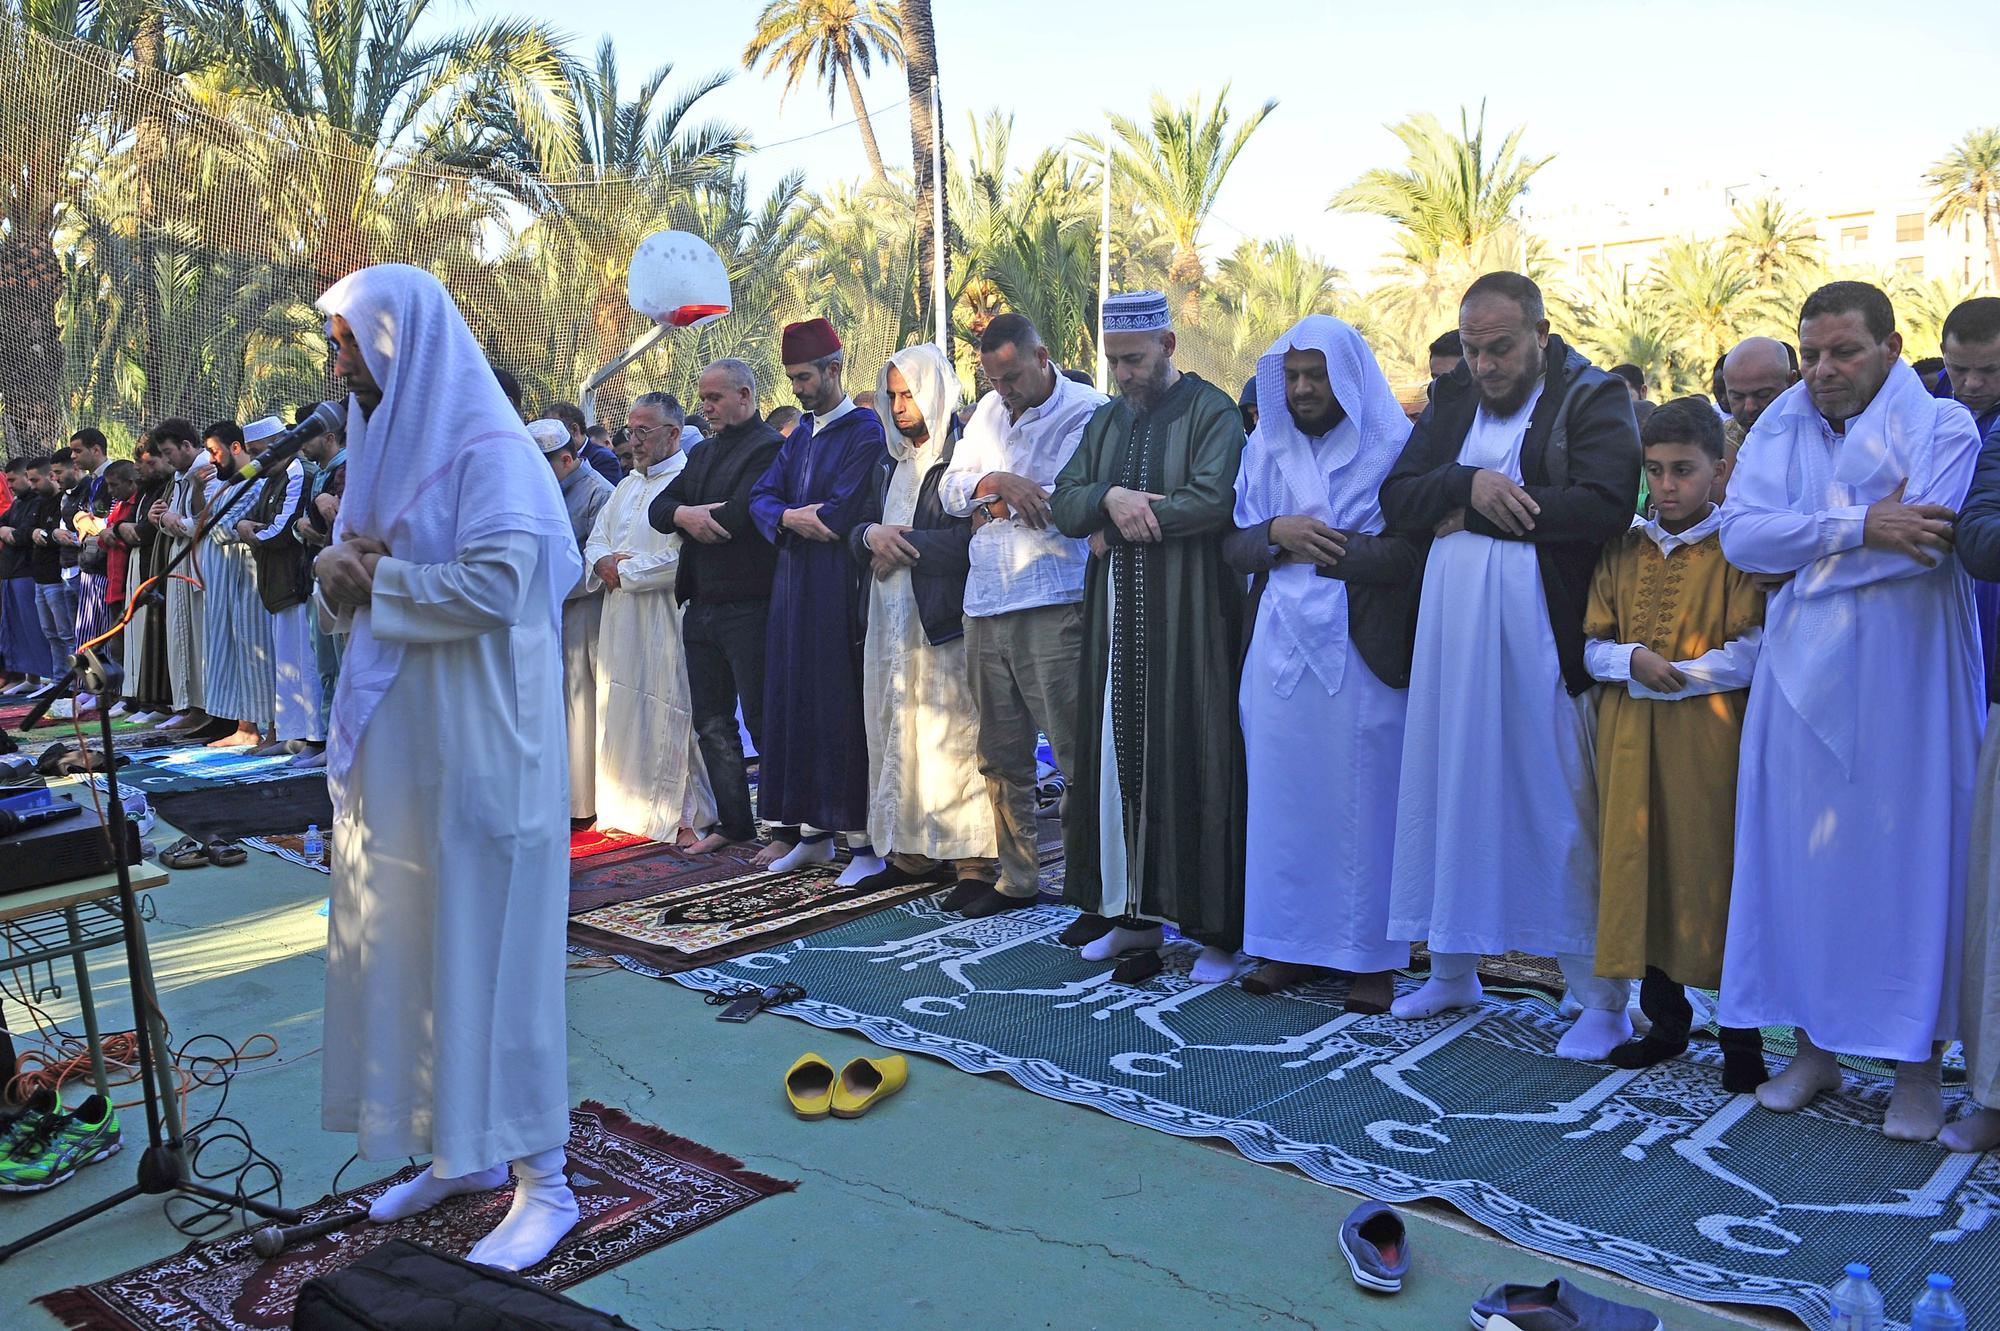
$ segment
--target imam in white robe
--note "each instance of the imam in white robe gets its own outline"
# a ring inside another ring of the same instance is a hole
[[[603,592],[595,657],[595,710],[599,729],[596,759],[596,810],[600,825],[672,844],[681,828],[702,829],[715,822],[716,811],[693,725],[690,693],[674,589],[682,538],[655,530],[647,517],[652,500],[686,466],[686,453],[678,452],[647,469],[624,477],[600,511],[584,551],[587,586]],[[619,587],[606,587],[595,575],[596,562],[617,552],[633,555],[618,564]]]
[[[1534,544],[1460,531],[1433,542],[1425,568],[1402,761],[1390,924],[1391,938],[1426,941],[1433,953],[1507,953],[1587,957],[1594,952],[1598,890],[1593,698],[1570,696],[1562,675]],[[1458,455],[1462,466],[1493,469],[1520,483],[1522,441],[1541,391],[1539,386],[1511,417],[1495,417],[1481,405]]]
[[[1747,439],[1722,512],[1721,541],[1729,561],[1750,572],[1797,574],[1768,600],[1766,628],[1745,715],[1731,903],[1718,1020],[1730,1026],[1801,1026],[1822,1049],[1888,1060],[1921,1061],[1954,1033],[1974,790],[1985,703],[1970,584],[1954,556],[1928,570],[1909,556],[1862,546],[1866,507],[1907,478],[1905,502],[1961,507],[1971,481],[1979,443],[1971,416],[1960,404],[1928,397],[1914,371],[1900,361],[1867,409],[1835,437],[1798,384],[1772,403]]]

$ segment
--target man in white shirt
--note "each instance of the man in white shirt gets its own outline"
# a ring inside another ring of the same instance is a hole
[[[964,605],[981,768],[994,807],[1001,875],[995,888],[960,887],[944,900],[948,909],[976,907],[990,891],[1014,898],[1033,897],[1039,885],[1035,806],[1037,734],[1047,734],[1058,767],[1072,772],[1083,630],[1083,585],[1088,556],[1085,542],[1064,537],[1050,521],[1049,494],[1104,394],[1066,378],[1054,364],[1030,320],[1010,312],[993,320],[979,339],[982,370],[993,389],[981,399],[938,489],[946,513],[974,518]],[[1094,936],[1088,933],[1062,941],[1075,946]]]

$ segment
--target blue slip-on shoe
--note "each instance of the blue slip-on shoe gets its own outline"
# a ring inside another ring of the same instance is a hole
[[[1662,1331],[1662,1322],[1650,1311],[1600,1298],[1560,1278],[1544,1286],[1505,1284],[1495,1286],[1473,1304],[1468,1321],[1478,1331],[1484,1331],[1498,1318],[1522,1331]]]
[[[1361,1202],[1347,1217],[1339,1230],[1339,1244],[1356,1284],[1366,1290],[1388,1293],[1398,1293],[1409,1267],[1409,1243],[1405,1227],[1398,1213],[1387,1204],[1373,1200]]]

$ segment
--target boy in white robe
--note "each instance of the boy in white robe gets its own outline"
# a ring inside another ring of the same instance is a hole
[[[350,387],[347,482],[333,544],[315,561],[320,596],[349,634],[333,708],[326,767],[335,810],[324,1042],[323,1126],[359,1135],[358,1153],[373,1160],[430,1152],[431,1170],[377,1198],[370,1215],[384,1222],[417,1213],[449,1195],[503,1185],[510,1159],[517,1185],[507,1217],[471,1251],[471,1260],[517,1271],[540,1262],[579,1216],[563,1167],[568,1128],[563,938],[568,896],[567,760],[559,633],[561,599],[582,573],[576,542],[553,475],[503,395],[456,306],[437,279],[414,267],[382,264],[344,277],[319,300]]]

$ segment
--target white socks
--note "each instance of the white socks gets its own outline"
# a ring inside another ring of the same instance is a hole
[[[1571,1027],[1560,1039],[1556,1052],[1559,1057],[1583,1061],[1602,1061],[1614,1049],[1632,1038],[1633,1026],[1623,1007],[1613,1010],[1585,1007]]]
[[[1477,1007],[1483,998],[1483,990],[1476,973],[1477,955],[1433,952],[1431,956],[1432,974],[1418,990],[1394,1000],[1389,1011],[1398,1019],[1416,1019],[1432,1017],[1449,1010]]]
[[[836,884],[843,887],[856,885],[863,879],[885,870],[887,865],[884,859],[873,853],[872,848],[864,844],[854,847],[850,864],[836,877]]]
[[[1775,1112],[1795,1112],[1802,1109],[1820,1094],[1838,1089],[1843,1078],[1834,1054],[1814,1045],[1802,1027],[1796,1030],[1798,1051],[1785,1070],[1759,1086],[1755,1093],[1760,1105]]]
[[[1078,953],[1084,960],[1096,962],[1108,960],[1125,952],[1158,949],[1164,941],[1164,934],[1159,925],[1135,930],[1115,927],[1102,936],[1081,946]]]
[[[579,1220],[580,1211],[564,1172],[565,1151],[558,1147],[512,1162],[517,1187],[507,1216],[473,1248],[468,1257],[471,1262],[519,1272],[539,1264]]]
[[[813,865],[831,862],[834,857],[834,848],[831,836],[827,835],[810,839],[802,838],[787,852],[771,863],[769,867],[772,872],[786,872]]]
[[[420,1213],[453,1196],[498,1188],[506,1182],[507,1172],[503,1164],[456,1178],[442,1178],[429,1170],[414,1179],[389,1189],[369,1207],[369,1220],[379,1224],[391,1223]]]
[[[1235,953],[1228,949],[1212,945],[1205,946],[1190,971],[1190,977],[1194,982],[1209,984],[1224,983],[1234,978],[1239,969]]]
[[[1938,1133],[1937,1141],[1951,1151],[1962,1153],[1977,1153],[2000,1147],[2000,1109],[1982,1107],[1974,1113],[1951,1124]]]
[[[1940,1057],[1934,1056],[1922,1062],[1898,1062],[1890,1102],[1885,1115],[1884,1134],[1892,1139],[1908,1141],[1930,1141],[1936,1139],[1945,1124],[1940,1085]]]

